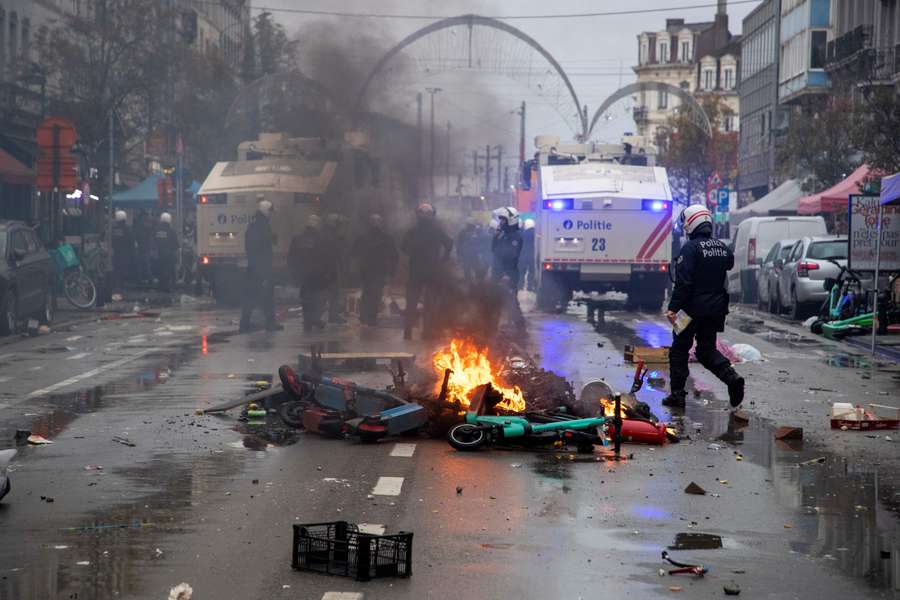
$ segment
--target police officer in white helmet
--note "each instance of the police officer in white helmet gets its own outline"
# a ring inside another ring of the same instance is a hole
[[[250,322],[254,308],[261,308],[265,318],[266,331],[278,331],[284,328],[276,322],[274,303],[274,279],[273,258],[275,239],[270,222],[273,209],[271,201],[263,199],[258,202],[256,214],[245,232],[245,247],[248,263],[248,288],[245,293],[239,329],[242,333],[250,331]]]
[[[673,342],[669,352],[670,368],[670,395],[662,401],[665,406],[684,407],[686,396],[685,386],[688,375],[688,354],[696,338],[696,355],[699,362],[727,385],[731,407],[739,407],[744,395],[744,379],[738,375],[728,360],[716,349],[717,333],[723,331],[729,302],[726,284],[727,271],[734,267],[734,255],[724,242],[712,237],[713,227],[711,212],[702,205],[693,205],[685,208],[680,217],[680,223],[689,240],[683,245],[675,263],[675,283],[665,316],[675,325],[680,310],[690,316],[690,322],[680,333],[673,330]]]
[[[126,281],[133,269],[135,250],[135,239],[131,228],[127,222],[127,214],[122,210],[117,210],[112,228],[112,255],[113,277],[112,285],[113,291],[120,292],[124,290]]]

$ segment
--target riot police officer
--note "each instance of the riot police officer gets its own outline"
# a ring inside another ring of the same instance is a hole
[[[176,233],[171,225],[172,217],[168,212],[163,212],[160,217],[160,223],[156,230],[154,238],[157,261],[157,274],[160,292],[171,292],[175,283],[176,265],[179,245]]]
[[[523,245],[523,240],[519,225],[519,211],[513,207],[502,207],[494,211],[493,215],[497,223],[497,228],[492,241],[493,264],[492,269],[492,279],[506,289],[506,307],[509,317],[520,327],[524,326],[524,320],[518,302],[517,294],[519,285],[519,263]]]
[[[436,323],[439,289],[446,262],[453,248],[453,239],[447,235],[436,217],[436,212],[432,204],[422,203],[416,208],[416,224],[405,234],[400,248],[409,258],[409,275],[406,293],[404,339],[412,339],[412,331],[417,319],[418,300],[423,299],[424,310],[423,319],[423,338],[435,335],[437,328]]]
[[[734,255],[722,240],[712,238],[713,226],[711,212],[701,205],[693,205],[684,209],[680,217],[682,227],[689,240],[684,243],[674,265],[675,283],[666,315],[674,326],[678,311],[684,311],[690,318],[689,324],[679,333],[673,331],[673,342],[669,353],[671,394],[662,401],[667,406],[684,407],[686,397],[685,386],[689,373],[688,364],[689,352],[696,338],[696,355],[699,362],[727,385],[730,402],[733,407],[739,406],[744,397],[744,379],[738,375],[728,360],[716,349],[717,333],[723,331],[728,308],[726,281],[727,272],[734,267]]]
[[[126,282],[133,270],[135,249],[135,238],[127,221],[127,216],[124,210],[116,210],[115,215],[115,221],[112,228],[113,291],[123,292]]]
[[[274,281],[273,258],[275,239],[270,222],[273,206],[269,200],[260,200],[257,211],[245,234],[245,246],[247,257],[248,288],[245,293],[240,322],[239,332],[249,332],[253,309],[257,307],[261,308],[265,318],[267,331],[278,331],[284,328],[276,322],[274,304]]]

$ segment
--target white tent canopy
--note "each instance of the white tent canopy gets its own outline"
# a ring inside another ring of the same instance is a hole
[[[742,208],[730,212],[729,220],[733,228],[744,220],[751,217],[777,215],[789,215],[796,214],[799,200],[804,194],[798,181],[794,179],[789,179],[758,200]]]

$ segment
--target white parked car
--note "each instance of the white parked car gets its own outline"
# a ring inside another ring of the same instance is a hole
[[[788,216],[784,217],[752,217],[741,222],[734,234],[733,247],[735,258],[735,265],[728,275],[728,293],[744,303],[755,303],[757,290],[757,273],[762,262],[777,241],[791,238],[795,239],[807,236],[822,236],[827,235],[826,223],[821,216],[807,217]]]

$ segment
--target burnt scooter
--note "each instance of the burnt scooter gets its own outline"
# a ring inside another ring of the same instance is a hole
[[[309,431],[338,437],[348,433],[358,435],[363,442],[374,442],[386,436],[414,432],[427,422],[427,412],[421,405],[406,401],[388,392],[360,386],[352,382],[322,375],[299,374],[286,364],[278,369],[283,388],[291,399],[279,405],[279,414],[285,423],[294,427],[302,427]]]

